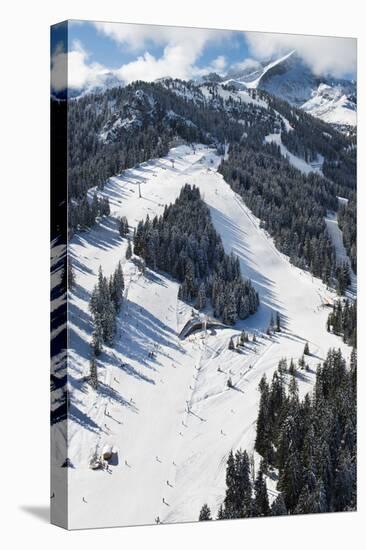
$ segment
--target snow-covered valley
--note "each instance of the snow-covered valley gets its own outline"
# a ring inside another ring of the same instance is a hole
[[[68,438],[71,466],[68,470],[69,496],[69,528],[80,528],[154,523],[157,517],[163,522],[196,521],[203,502],[207,502],[215,515],[224,496],[226,463],[229,451],[240,447],[252,453],[259,397],[258,384],[264,372],[269,380],[282,357],[299,359],[307,341],[312,355],[308,359],[310,370],[297,375],[302,396],[312,388],[317,364],[325,358],[328,347],[340,347],[347,357],[352,350],[338,337],[326,331],[326,322],[329,310],[326,306],[335,296],[320,280],[293,266],[276,248],[255,217],[217,171],[220,159],[214,150],[202,145],[191,147],[183,145],[171,150],[167,157],[148,162],[111,179],[100,194],[109,197],[111,216],[102,218],[93,229],[75,235],[70,242],[70,256],[75,270],[76,284],[69,298],[69,353],[68,380],[70,395]],[[250,278],[259,293],[261,304],[257,312],[234,327],[197,332],[185,339],[179,337],[180,331],[191,315],[191,307],[178,300],[178,283],[165,275],[147,270],[143,274],[135,262],[124,258],[128,240],[120,238],[117,217],[126,216],[132,229],[143,218],[162,213],[165,205],[174,201],[185,183],[197,186],[210,210],[213,223],[228,253],[233,251],[239,258],[243,275]],[[98,361],[99,390],[95,391],[84,379],[89,374],[92,325],[88,304],[101,265],[106,276],[113,272],[120,259],[122,263],[126,285],[124,302],[117,321],[118,329],[113,347],[106,346]],[[108,470],[93,471],[89,467],[90,458],[96,450],[100,451],[107,442],[115,447],[114,459]],[[228,349],[229,338],[243,329],[257,336],[257,343],[250,343],[240,352]],[[283,326],[282,331],[271,337],[265,334],[271,315],[279,311]],[[229,375],[235,388],[226,387]],[[268,487],[273,495],[273,485],[268,479]]]

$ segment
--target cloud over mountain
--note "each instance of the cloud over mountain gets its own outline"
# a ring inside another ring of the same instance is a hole
[[[261,59],[267,59],[287,52],[291,50],[296,50],[297,54],[308,64],[315,74],[328,73],[335,77],[343,77],[356,72],[357,52],[356,43],[356,39],[352,38],[317,36],[282,34],[266,33],[246,32],[245,35],[251,52],[254,57]]]

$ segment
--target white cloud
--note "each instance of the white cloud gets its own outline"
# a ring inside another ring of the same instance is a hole
[[[79,41],[74,41],[68,55],[60,48],[55,51],[52,60],[51,82],[54,90],[59,91],[65,88],[65,68],[68,61],[68,84],[71,90],[101,84],[107,73],[113,74],[125,84],[139,79],[148,81],[167,76],[175,78],[188,79],[212,72],[223,74],[228,70],[228,62],[224,55],[219,55],[205,67],[198,67],[198,61],[205,47],[213,40],[215,44],[226,39],[235,39],[236,35],[228,31],[171,27],[162,27],[150,25],[136,25],[116,23],[94,23],[99,32],[112,39],[130,52],[135,52],[136,58],[117,69],[111,70],[99,63],[90,61],[90,56]],[[308,63],[316,74],[327,72],[335,76],[341,76],[354,72],[356,67],[356,41],[352,39],[246,32],[245,36],[253,58],[248,58],[234,65],[234,69],[255,69],[258,65],[257,59],[267,59],[296,49],[297,53]],[[151,53],[151,45],[160,45],[163,49],[160,57]]]
[[[224,56],[219,56],[207,67],[203,69],[197,68],[196,64],[206,45],[212,41],[219,42],[232,36],[230,31],[147,25],[137,25],[118,23],[94,23],[99,32],[111,38],[121,46],[131,51],[141,52],[137,59],[122,66],[117,72],[120,78],[128,82],[138,79],[149,80],[169,76],[176,78],[188,79],[212,71],[221,72],[227,63]],[[147,50],[151,44],[165,46],[162,55],[157,58]]]
[[[67,84],[70,89],[80,89],[86,86],[91,86],[101,84],[104,75],[110,71],[101,64],[95,62],[89,63],[88,61],[89,55],[80,42],[75,40],[72,45],[72,49],[67,53],[57,48],[52,58],[51,79],[51,83],[53,90],[57,92],[65,89],[65,76],[67,67]]]
[[[221,55],[214,59],[212,63],[212,67],[215,72],[221,72],[226,68],[227,64],[227,62],[225,56]]]
[[[252,69],[254,70],[260,67],[260,63],[256,60],[251,58],[247,58],[243,60],[244,61],[234,63],[231,67],[235,70],[245,70]]]
[[[158,78],[169,76],[174,78],[189,79],[212,71],[222,72],[226,66],[226,58],[220,54],[208,67],[198,68],[196,64],[207,43],[214,40],[219,41],[229,37],[231,33],[227,31],[170,27],[161,27],[150,25],[135,25],[115,23],[95,23],[95,27],[102,33],[115,41],[123,47],[136,52],[137,57],[132,61],[123,65],[119,69],[110,70],[101,64],[89,61],[89,55],[79,41],[74,41],[68,55],[68,86],[72,89],[77,89],[101,83],[106,72],[113,74],[125,84],[138,80],[152,81]],[[53,57],[52,64],[52,86],[55,91],[59,91],[65,88],[64,76],[65,72],[66,56],[64,52],[56,51]],[[148,49],[153,43],[164,46],[161,56],[157,57],[151,54]],[[137,55],[139,49],[141,53]]]
[[[357,54],[356,39],[350,38],[280,34],[247,32],[245,35],[252,54],[256,57],[262,59],[267,59],[272,56],[282,54],[294,49],[312,69],[317,74],[328,73],[336,77],[341,77],[356,71],[356,58]]]
[[[186,27],[178,27],[136,24],[114,23],[95,22],[94,25],[99,32],[109,37],[119,44],[131,50],[143,50],[147,48],[149,44],[165,45],[184,45],[191,49],[195,48],[199,54],[207,42],[225,38],[231,35],[231,31],[226,31],[210,29],[198,29]]]
[[[128,83],[140,79],[147,81],[151,81],[163,77],[169,76],[177,78],[186,79],[191,78],[193,71],[193,64],[196,58],[195,53],[191,52],[181,45],[170,45],[165,47],[163,54],[160,58],[156,58],[148,52],[146,52],[135,60],[122,66],[116,72],[120,79]]]

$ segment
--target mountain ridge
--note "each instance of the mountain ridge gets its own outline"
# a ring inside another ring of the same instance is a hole
[[[346,131],[357,125],[357,90],[355,81],[337,78],[326,75],[316,75],[293,49],[284,55],[266,62],[254,62],[245,69],[230,69],[224,77],[212,72],[193,80],[183,81],[199,89],[206,83],[227,85],[239,91],[250,90],[261,90],[286,101],[313,116]],[[110,88],[127,86],[112,70],[99,75],[97,82],[76,90],[68,90],[68,98],[77,99],[91,93],[95,94],[101,93]],[[174,79],[166,75],[165,79],[160,77],[156,82],[162,84]]]
[[[224,82],[235,86],[243,85],[247,88],[263,90],[270,94],[285,100],[291,104],[304,110],[308,113],[328,123],[340,126],[356,126],[357,122],[356,115],[357,104],[356,93],[356,82],[344,79],[334,78],[327,75],[315,75],[307,65],[298,55],[294,50],[280,58],[265,64],[261,64],[254,73],[240,75],[240,73]],[[252,74],[256,75],[255,79],[249,78]]]

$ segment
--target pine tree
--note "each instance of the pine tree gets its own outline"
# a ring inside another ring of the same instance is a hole
[[[110,279],[110,295],[115,307],[116,311],[119,312],[122,302],[123,298],[124,284],[123,270],[122,269],[121,262],[118,262],[117,267],[113,275]]]
[[[290,399],[295,400],[299,399],[298,398],[299,389],[298,388],[298,384],[295,375],[293,375],[290,380],[289,383],[288,390]]]
[[[263,458],[268,459],[271,452],[271,444],[269,435],[270,431],[269,406],[269,387],[265,375],[263,375],[259,385],[260,394],[261,394],[260,398],[259,409],[257,420],[257,427],[255,445],[255,449]]]
[[[232,336],[229,341],[228,349],[230,350],[234,350],[235,348],[233,338]]]
[[[279,493],[273,502],[271,506],[271,515],[276,516],[287,515],[287,511],[285,503],[283,498],[282,493]]]
[[[279,332],[281,331],[281,320],[279,312],[277,310],[276,315],[276,331]]]
[[[96,317],[94,321],[94,329],[92,335],[92,343],[91,345],[95,356],[99,356],[103,348],[103,337],[102,326],[99,317]]]
[[[254,489],[255,493],[254,504],[255,516],[268,516],[270,511],[267,489],[265,480],[263,476],[262,467],[258,471],[256,480],[255,481]]]
[[[302,475],[302,470],[297,453],[295,452],[290,452],[289,456],[281,472],[278,484],[278,488],[283,492],[286,507],[288,511],[293,512],[295,508],[301,491]]]
[[[235,455],[236,485],[237,489],[236,498],[236,507],[240,513],[240,517],[250,517],[252,514],[252,488],[250,467],[250,463],[248,455],[246,451],[242,451],[239,449]]]
[[[223,505],[221,504],[218,511],[217,520],[220,520],[225,519],[225,515]]]
[[[126,255],[125,255],[127,260],[131,259],[132,255],[132,248],[130,239],[128,239],[128,243],[126,251]]]
[[[273,312],[271,312],[271,314],[269,326],[270,331],[272,332],[274,328],[274,323]]]
[[[118,229],[121,237],[125,237],[129,232],[129,226],[127,218],[124,216],[118,220]]]
[[[205,521],[212,520],[211,513],[211,511],[207,504],[205,503],[202,507],[200,511],[199,517],[199,521]]]
[[[288,371],[291,376],[295,376],[296,374],[296,368],[295,364],[293,360],[293,358],[291,358],[289,367]]]
[[[228,458],[226,472],[226,491],[224,507],[219,510],[219,515],[218,519],[229,518],[249,517],[252,513],[252,488],[250,474],[250,467],[249,458],[247,452],[239,449],[235,454],[235,458],[231,450]]]
[[[69,290],[73,290],[76,280],[74,269],[72,264],[70,260],[68,263],[68,288]]]
[[[232,518],[239,517],[238,511],[236,509],[236,497],[237,493],[236,484],[236,476],[234,455],[231,449],[227,462],[226,475],[226,494],[224,503],[225,515],[226,518]]]
[[[65,266],[62,271],[61,284],[62,289],[65,293],[67,291],[65,290],[72,291],[75,285],[76,281],[76,279],[74,269],[71,261],[70,260],[66,263],[65,261]]]
[[[279,361],[278,366],[278,370],[279,376],[282,382],[284,381],[284,378],[288,371],[287,362],[286,358],[283,358]],[[292,374],[294,373],[289,373]]]
[[[206,304],[206,290],[204,282],[202,282],[199,288],[198,293],[196,304],[198,310],[201,310],[205,308]]]
[[[310,351],[308,342],[306,342],[304,349],[304,355],[310,355]]]
[[[97,367],[95,359],[93,357],[90,362],[90,378],[89,376],[91,386],[96,390],[98,387],[98,380]]]

